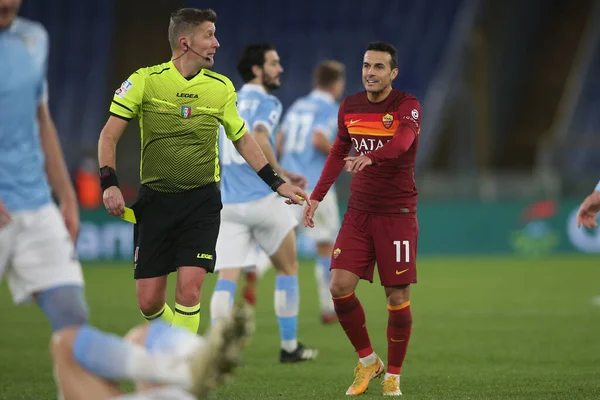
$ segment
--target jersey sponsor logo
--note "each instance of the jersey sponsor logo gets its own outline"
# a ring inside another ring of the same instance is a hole
[[[405,115],[401,118],[404,120],[407,120],[413,122],[417,130],[420,131],[419,122],[419,111],[416,109],[412,109],[411,114],[409,115]]]
[[[354,137],[351,138],[353,144],[356,151],[360,155],[364,155],[376,150],[382,147],[386,143],[391,139],[384,139],[386,140],[371,138],[362,138],[358,139]]]
[[[181,110],[180,114],[182,117],[183,118],[190,118],[192,114],[192,107],[190,106],[181,106]]]
[[[393,115],[389,114],[385,114],[382,118],[382,122],[385,128],[388,129],[393,125],[394,119]]]
[[[341,249],[340,248],[336,248],[333,252],[333,258],[336,259],[338,258],[341,253]]]
[[[358,120],[350,119],[349,123],[351,124],[349,125],[353,125],[363,120],[361,119],[356,119]]]
[[[115,95],[121,98],[122,98],[126,95],[129,90],[133,85],[132,81],[126,80],[121,84],[121,86],[115,91]]]
[[[189,93],[177,93],[176,95],[177,97],[188,98],[199,98],[197,94]]]
[[[268,118],[270,122],[274,125],[276,125],[279,119],[279,112],[276,110],[272,110]]]

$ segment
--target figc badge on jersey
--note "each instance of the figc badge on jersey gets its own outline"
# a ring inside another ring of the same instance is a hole
[[[182,118],[190,118],[192,114],[192,107],[190,106],[181,106],[181,113]]]

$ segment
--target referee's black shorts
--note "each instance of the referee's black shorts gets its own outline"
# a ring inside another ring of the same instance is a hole
[[[220,211],[222,207],[220,188],[214,183],[193,190],[177,193],[159,193],[143,185],[140,189],[138,198],[132,208],[136,216],[137,223],[134,227],[134,279],[164,276],[183,266],[197,266],[213,272],[216,259],[216,243],[220,225]]]

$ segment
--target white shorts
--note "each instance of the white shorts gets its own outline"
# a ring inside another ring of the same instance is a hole
[[[215,270],[255,266],[258,260],[259,252],[259,246],[269,257],[277,251],[286,235],[298,225],[291,211],[292,207],[302,208],[298,206],[287,205],[284,198],[275,193],[266,197],[246,203],[224,204],[221,214],[221,223],[216,248],[216,261]]]
[[[328,243],[334,244],[340,228],[340,222],[339,209],[336,191],[331,189],[319,205],[313,219],[315,226],[312,228],[304,227],[303,220],[303,207],[294,208],[294,214],[299,223],[301,232],[309,237],[315,244]]]
[[[187,392],[182,389],[175,387],[163,387],[145,391],[127,394],[113,398],[113,400],[195,400],[196,397]]]
[[[0,229],[0,280],[6,275],[13,300],[17,305],[32,301],[34,293],[65,284],[83,285],[83,277],[80,264],[76,256],[75,248],[64,223],[62,216],[54,204],[49,204],[38,209],[13,213],[11,223]]]

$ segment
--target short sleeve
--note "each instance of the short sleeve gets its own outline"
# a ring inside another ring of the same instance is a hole
[[[224,109],[223,118],[221,122],[225,130],[227,137],[232,141],[237,141],[245,132],[245,125],[244,121],[240,116],[237,107],[237,95],[233,86],[228,86],[228,97]]]
[[[327,109],[322,111],[317,114],[314,124],[314,130],[322,133],[326,136],[329,141],[333,141],[337,132],[337,109],[328,107]]]
[[[44,104],[48,102],[48,83],[47,78],[49,50],[49,40],[47,31],[40,24],[36,36],[37,42],[35,51],[38,53],[34,56],[38,57],[39,63],[41,70],[40,78],[37,85],[36,92],[38,104]]]
[[[282,112],[282,108],[281,103],[277,100],[273,98],[262,99],[255,113],[254,118],[253,124],[251,128],[253,130],[258,125],[263,125],[267,130],[270,137],[278,124],[280,120]]]
[[[128,79],[124,81],[121,85],[115,92],[110,108],[110,113],[113,115],[126,120],[130,120],[139,114],[143,96],[145,80],[143,75],[139,70],[131,75]]]
[[[48,84],[46,79],[43,79],[39,84],[37,90],[38,105],[42,104],[46,104],[48,101]]]
[[[421,107],[419,102],[416,98],[410,97],[402,102],[398,107],[397,112],[397,116],[399,121],[399,125],[404,126],[409,126],[413,130],[415,134],[420,134],[421,112]]]

